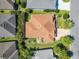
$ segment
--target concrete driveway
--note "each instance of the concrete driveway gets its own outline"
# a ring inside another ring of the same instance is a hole
[[[62,37],[67,36],[65,35],[70,35],[70,29],[57,29],[57,35],[56,40],[58,40]]]
[[[68,2],[66,3],[61,0],[58,0],[58,9],[62,10],[66,10],[70,11],[70,2]]]
[[[73,55],[71,59],[79,59],[79,0],[71,0],[71,12],[70,10],[71,15],[71,19],[75,22],[75,26],[73,27],[71,31],[71,35],[74,36],[75,39],[73,45],[71,47],[72,52],[73,50]]]

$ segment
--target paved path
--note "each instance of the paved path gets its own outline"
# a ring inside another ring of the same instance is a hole
[[[70,59],[79,59],[79,0],[71,0],[71,18],[75,23],[75,25],[73,29],[72,27],[71,33],[72,37],[73,35],[75,39],[73,44],[71,48],[71,49],[74,53],[72,58]]]
[[[59,3],[58,9],[62,10],[66,10],[70,11],[70,2],[66,3],[65,4],[62,0],[58,0],[58,5]]]

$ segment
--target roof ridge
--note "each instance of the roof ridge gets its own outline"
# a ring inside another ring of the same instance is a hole
[[[10,5],[15,4],[11,1],[13,0],[6,0]]]
[[[43,28],[46,29],[47,32],[50,33],[44,25],[46,24],[42,25],[38,20],[34,19],[39,23],[40,23],[40,26],[41,24]],[[46,15],[48,14],[43,14]],[[41,14],[40,13],[40,15],[41,15]],[[34,16],[34,18],[35,18],[35,17]],[[49,20],[48,19],[48,21],[49,21]],[[46,23],[47,23],[47,22],[46,21]]]
[[[44,28],[44,30],[48,33],[49,33],[50,38],[52,36],[52,35],[47,29],[47,28],[43,27],[45,26],[39,23],[41,22],[39,22],[35,19],[42,27],[43,28]],[[51,40],[52,39],[50,39],[50,40]]]
[[[8,31],[4,28],[0,26],[0,27],[9,33],[14,36],[14,34],[12,34],[12,33]]]
[[[19,50],[15,50],[9,57],[8,59],[11,59],[13,55],[14,56],[18,51]]]
[[[9,17],[1,23],[2,25],[2,23],[7,21],[12,17],[14,16],[12,15],[10,15],[11,16],[7,16]],[[7,15],[9,14],[0,14],[3,15]]]

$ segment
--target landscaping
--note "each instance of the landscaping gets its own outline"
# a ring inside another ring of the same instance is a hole
[[[69,51],[69,48],[70,46],[73,42],[74,38],[70,36],[64,36],[66,37],[61,37],[59,41],[58,40],[59,43],[55,44],[57,45],[54,45],[53,49],[54,53],[57,57],[59,59],[70,59],[71,56],[73,56],[73,52]]]
[[[63,59],[70,59],[71,55],[70,54],[71,51],[69,51],[69,47],[70,47],[74,40],[75,39],[71,36],[64,36],[66,37],[62,37],[57,41],[56,41],[49,43],[45,44],[47,43],[37,43],[34,38],[34,40],[31,39],[27,39],[26,42],[25,40],[27,48],[30,48],[34,50],[43,49],[48,48],[52,48],[54,52],[54,53],[57,57],[57,58],[61,59],[65,58]],[[29,41],[30,40],[30,43]],[[29,42],[29,43],[28,44],[28,42]],[[72,54],[73,54],[73,53],[72,52]]]
[[[67,2],[66,3],[70,1],[71,0],[63,0],[63,2]]]
[[[70,19],[69,13],[70,12],[66,11],[61,10],[59,13],[55,13],[57,14],[57,27],[60,28],[69,29],[73,27],[74,25],[73,21],[71,20]]]

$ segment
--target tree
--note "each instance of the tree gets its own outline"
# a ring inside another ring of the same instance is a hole
[[[74,38],[70,36],[66,36],[61,38],[60,39],[61,42],[64,46],[69,47],[70,45],[70,43],[71,45],[74,39]]]
[[[60,43],[56,45],[53,49],[55,55],[58,56],[59,59],[69,59],[69,57],[67,53],[67,49],[65,48],[63,44]]]
[[[70,17],[69,14],[70,13],[65,13],[63,16],[64,19],[68,19]]]

